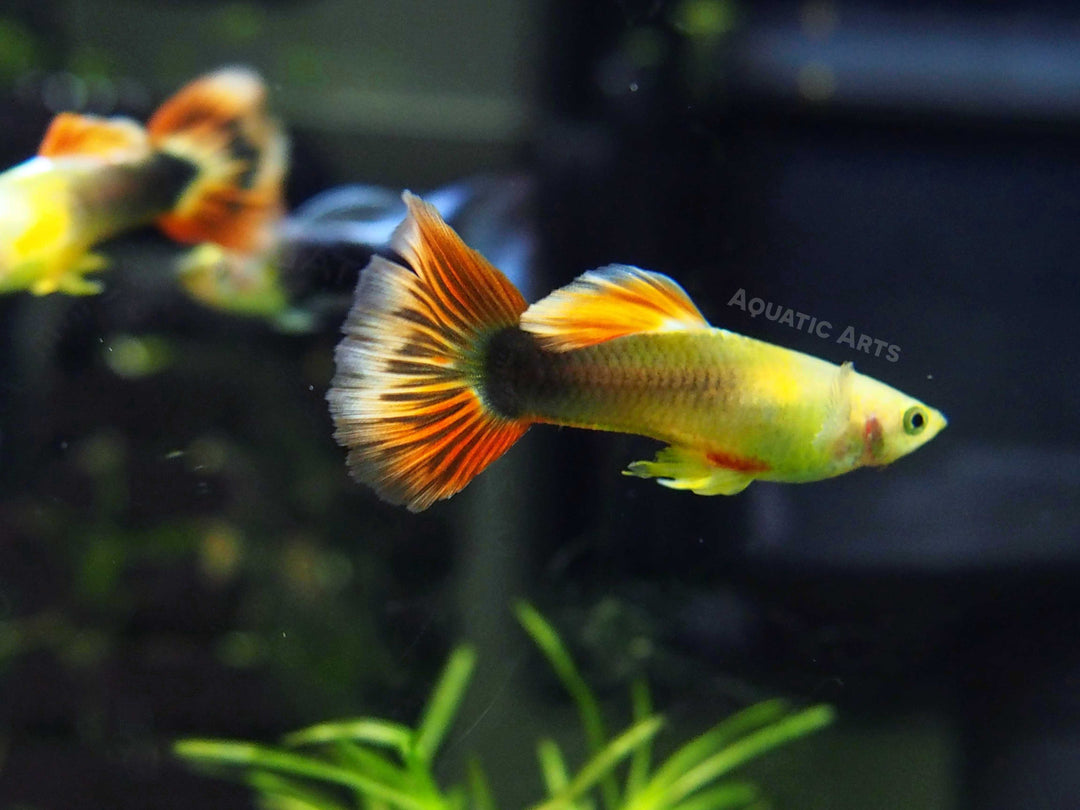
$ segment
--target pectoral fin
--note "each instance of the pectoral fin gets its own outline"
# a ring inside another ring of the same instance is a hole
[[[653,461],[637,461],[630,464],[623,474],[643,478],[656,478],[659,484],[674,489],[688,490],[700,495],[734,495],[745,489],[754,479],[753,475],[743,471],[716,465],[703,451],[681,447],[669,446],[660,450]]]
[[[828,416],[813,441],[815,449],[821,450],[828,449],[841,437],[848,427],[851,416],[852,404],[851,390],[855,374],[853,364],[845,361],[838,369],[832,383],[827,411]]]

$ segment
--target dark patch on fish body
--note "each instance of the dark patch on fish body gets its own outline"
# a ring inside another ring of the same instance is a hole
[[[243,163],[245,168],[235,179],[236,184],[241,188],[250,189],[254,187],[261,153],[261,149],[255,145],[244,131],[241,120],[233,119],[228,122],[224,129],[229,134],[228,147],[228,152],[233,159]]]
[[[104,238],[127,228],[143,224],[172,209],[198,173],[198,168],[190,161],[160,152],[156,152],[139,162],[107,166],[84,178],[74,186],[74,201],[80,215],[97,224],[93,226]]]
[[[198,167],[190,161],[170,154],[157,152],[145,163],[148,205],[154,210],[166,211],[172,209],[188,186],[199,173]]]
[[[529,404],[527,393],[539,384],[545,375],[545,367],[550,364],[549,354],[541,349],[534,336],[516,327],[508,327],[492,334],[488,339],[483,353],[481,395],[486,405],[502,417],[509,419],[519,418],[526,410]]]

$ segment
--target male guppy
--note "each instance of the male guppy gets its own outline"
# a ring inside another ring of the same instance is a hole
[[[667,276],[619,264],[591,271],[529,307],[514,286],[477,252],[467,247],[431,206],[406,192],[408,214],[390,243],[400,262],[377,255],[363,271],[336,355],[336,374],[328,396],[337,441],[347,449],[352,475],[389,501],[419,511],[459,491],[536,422],[645,435],[668,444],[651,460],[631,463],[625,473],[705,495],[738,493],[753,481],[808,482],[839,475],[858,467],[885,465],[925,444],[947,425],[943,414],[875,379],[807,355],[710,326],[681,288]]]
[[[0,292],[27,290],[38,295],[53,293],[90,294],[100,291],[101,283],[84,277],[106,266],[104,259],[90,251],[95,245],[125,230],[155,221],[169,237],[182,242],[211,242],[229,249],[248,252],[260,250],[282,208],[282,185],[287,163],[285,137],[265,110],[265,86],[259,77],[246,69],[230,67],[195,80],[163,104],[144,127],[129,119],[62,113],[51,122],[36,156],[0,175]]]

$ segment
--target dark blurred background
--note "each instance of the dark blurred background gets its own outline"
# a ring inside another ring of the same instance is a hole
[[[1074,808],[1080,792],[1080,450],[1076,258],[1080,245],[1080,15],[1068,3],[742,3],[726,0],[555,2],[8,2],[0,14],[0,166],[25,160],[58,109],[145,117],[184,81],[226,63],[259,68],[293,141],[290,205],[345,182],[424,190],[480,174],[529,178],[530,205],[486,223],[490,230],[530,229],[538,238],[523,284],[534,298],[589,268],[618,260],[676,277],[714,324],[858,368],[945,411],[951,424],[933,443],[889,469],[801,487],[755,484],[737,498],[699,498],[619,476],[621,467],[654,451],[645,439],[538,428],[460,496],[417,517],[383,504],[347,479],[323,401],[342,312],[300,336],[200,307],[177,292],[168,275],[177,250],[149,230],[108,245],[107,292],[92,298],[0,298],[0,808],[247,807],[246,789],[190,774],[168,757],[169,741],[187,735],[272,739],[295,727],[339,716],[382,715],[411,723],[449,647],[465,637],[478,644],[482,660],[449,761],[478,749],[506,807],[539,795],[533,749],[539,733],[573,738],[573,714],[541,674],[508,611],[514,597],[531,598],[566,636],[592,681],[615,703],[631,675],[648,674],[679,735],[691,734],[750,701],[779,694],[837,705],[836,728],[763,761],[754,771],[782,808]],[[832,339],[819,338],[727,305],[738,290],[833,323]],[[340,245],[288,268],[310,287],[349,288],[360,266]],[[835,341],[847,326],[901,348],[896,363]]]

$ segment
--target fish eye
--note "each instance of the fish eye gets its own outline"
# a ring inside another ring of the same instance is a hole
[[[903,427],[905,432],[909,435],[916,435],[920,433],[925,429],[928,420],[924,409],[919,406],[913,406],[904,413],[903,420]]]

